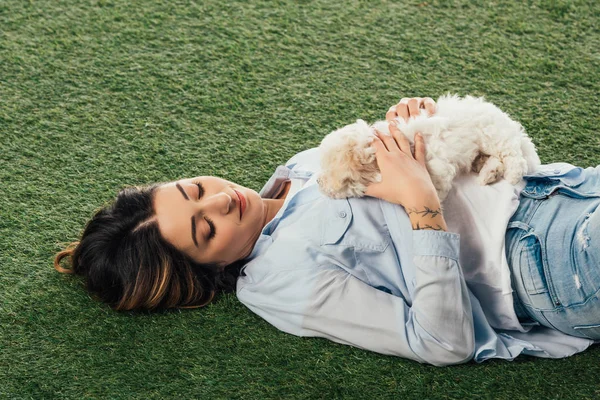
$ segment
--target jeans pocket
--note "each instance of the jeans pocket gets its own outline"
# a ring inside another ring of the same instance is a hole
[[[589,339],[596,340],[600,340],[600,324],[594,324],[592,325],[582,325],[574,326],[573,329],[582,336]]]
[[[540,241],[534,233],[530,232],[521,237],[520,242],[519,264],[522,282],[528,294],[532,295],[548,293],[548,282],[546,276],[544,259]]]

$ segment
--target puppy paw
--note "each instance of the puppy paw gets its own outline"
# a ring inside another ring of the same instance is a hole
[[[479,173],[478,179],[478,183],[483,186],[495,182],[502,177],[505,171],[505,167],[501,160],[493,156],[489,156],[483,165]]]
[[[506,166],[506,170],[503,175],[506,180],[510,183],[514,185],[520,182],[525,174],[527,173],[528,167],[528,160],[523,157],[515,156],[505,157],[503,160]]]

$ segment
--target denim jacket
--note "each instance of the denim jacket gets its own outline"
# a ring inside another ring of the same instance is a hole
[[[479,298],[469,289],[460,260],[461,237],[459,233],[412,229],[408,216],[401,206],[371,197],[336,199],[327,198],[318,189],[316,179],[320,170],[318,147],[295,154],[284,166],[280,165],[259,194],[264,198],[286,179],[301,179],[306,181],[299,191],[289,193],[286,203],[264,228],[238,280],[237,296],[248,308],[282,331],[301,336],[325,337],[333,341],[381,353],[399,356],[434,365],[446,365],[491,358],[512,359],[522,353],[546,357],[563,357],[583,350],[590,345],[589,341],[564,335],[559,332],[539,327],[522,327],[513,331],[493,328],[481,303],[494,302],[494,298]],[[577,168],[566,164],[553,164],[542,168],[529,178],[546,177],[566,187],[578,180]]]

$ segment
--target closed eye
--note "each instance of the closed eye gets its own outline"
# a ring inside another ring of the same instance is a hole
[[[207,222],[210,228],[210,232],[208,238],[208,240],[210,240],[215,237],[216,232],[215,230],[214,223],[208,217],[204,217]]]
[[[198,188],[198,201],[201,198],[204,193],[204,190],[202,184],[198,182],[195,183],[195,184]]]
[[[210,234],[209,232],[208,240],[210,240],[215,237],[216,233],[215,227],[213,221],[207,217],[204,217],[208,224],[210,229]],[[198,201],[204,194],[204,189],[201,183],[199,182],[193,182],[198,188]]]

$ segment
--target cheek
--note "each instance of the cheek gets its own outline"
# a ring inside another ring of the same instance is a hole
[[[222,243],[231,244],[235,245],[237,241],[241,241],[240,235],[242,234],[240,227],[233,225],[229,225],[221,229],[221,236],[220,240]]]

